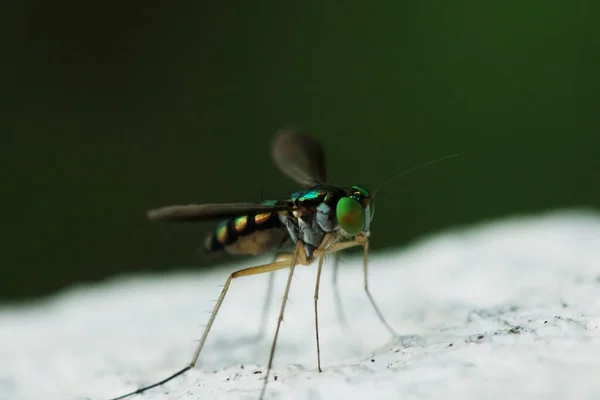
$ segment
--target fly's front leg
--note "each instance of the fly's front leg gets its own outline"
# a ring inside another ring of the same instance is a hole
[[[369,242],[367,236],[360,236],[359,243],[362,244],[364,250],[363,255],[364,284],[364,289],[378,317],[382,323],[395,339],[398,335],[396,332],[386,320],[380,310],[369,290],[368,281],[368,260]]]
[[[363,246],[363,260],[364,282],[364,289],[370,302],[378,317],[382,323],[394,337],[398,336],[396,332],[386,320],[380,310],[370,292],[368,282],[368,261],[369,241],[367,235],[357,235],[353,240],[342,242],[335,242],[326,248],[315,251],[315,256],[320,256],[326,253],[336,253],[351,247],[358,246]]]

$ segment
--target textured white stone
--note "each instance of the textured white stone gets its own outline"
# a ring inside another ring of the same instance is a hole
[[[316,372],[316,351],[314,342],[313,297],[316,266],[297,268],[278,344],[274,370],[267,394],[270,399],[600,399],[600,215],[589,212],[559,212],[511,219],[466,229],[458,229],[420,240],[402,249],[371,254],[370,285],[384,315],[402,336],[394,342],[375,315],[363,291],[361,260],[357,253],[344,257],[339,276],[339,288],[348,328],[340,324],[331,286],[331,262],[324,268],[319,307],[323,373]],[[0,399],[107,399],[163,378],[187,363],[221,287],[231,270],[253,265],[248,259],[217,270],[115,279],[104,284],[75,288],[48,299],[22,306],[5,306],[0,309]],[[267,336],[257,342],[251,340],[258,331],[267,275],[235,279],[195,369],[165,385],[149,391],[138,399],[257,399],[264,370],[288,271],[279,271],[276,277],[276,293],[270,311]],[[378,240],[375,223],[372,240]]]

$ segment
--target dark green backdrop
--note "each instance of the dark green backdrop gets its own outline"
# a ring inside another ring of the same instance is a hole
[[[458,151],[459,157],[417,172],[387,187],[377,198],[371,249],[400,246],[437,230],[515,214],[575,206],[600,207],[600,61],[600,3],[579,1],[283,2],[168,2],[160,1],[48,2],[40,1],[2,3],[0,30],[2,101],[0,152],[2,167],[2,229],[0,298],[15,299],[46,294],[76,282],[97,280],[120,273],[213,265],[197,257],[196,249],[212,225],[178,226],[147,223],[144,213],[147,208],[174,202],[254,201],[283,196],[296,187],[271,166],[267,145],[277,128],[293,123],[321,137],[327,149],[331,180],[343,184],[360,184],[373,188],[412,165]]]

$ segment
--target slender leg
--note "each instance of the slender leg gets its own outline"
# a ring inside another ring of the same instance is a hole
[[[336,252],[334,255],[334,260],[332,280],[332,285],[333,289],[334,299],[336,310],[336,315],[339,323],[343,329],[348,329],[348,323],[347,318],[344,311],[340,296],[337,280],[340,262],[340,253]]]
[[[320,257],[319,260],[315,289],[314,300],[315,322],[316,336],[317,354],[318,362],[318,372],[322,372],[321,366],[320,353],[319,335],[318,322],[318,309],[317,304],[319,295],[319,291],[320,279],[322,270],[323,262],[323,257]]]
[[[267,290],[265,300],[263,306],[259,329],[256,339],[259,340],[263,338],[266,330],[267,318],[271,303],[273,292],[275,273],[272,271],[269,275]],[[273,259],[273,262],[284,261],[290,262],[293,255],[292,253],[279,252],[281,253],[276,253]]]
[[[363,256],[364,282],[364,289],[378,317],[383,324],[388,330],[392,335],[393,337],[397,337],[398,335],[395,330],[391,327],[384,317],[379,308],[375,302],[369,290],[368,285],[368,252],[369,244],[368,239],[365,238],[363,243],[362,243],[364,251]]]
[[[276,330],[272,345],[266,374],[259,398],[262,400],[264,396],[272,367],[276,345],[281,324],[284,314],[293,275],[299,256],[300,252],[304,255],[304,246],[302,241],[298,241],[290,263],[287,264],[290,270],[282,302]]]
[[[353,240],[345,242],[334,243],[325,250],[315,250],[315,257],[325,253],[335,253],[354,246],[362,245],[364,250],[363,255],[364,285],[364,289],[375,312],[382,323],[394,337],[397,337],[398,335],[388,322],[387,322],[373,298],[368,287],[368,253],[369,245],[368,238],[364,236],[358,236]]]
[[[195,366],[217,314],[233,279],[246,276],[250,276],[274,271],[290,267],[290,262],[286,260],[247,268],[232,273],[227,280],[216,303],[203,334],[197,346],[190,363],[185,367],[164,379],[148,386],[143,387],[124,395],[117,397],[111,400],[120,400],[127,397],[144,392],[150,389],[161,385],[183,374]]]
[[[153,384],[143,387],[124,395],[117,397],[111,400],[120,400],[133,395],[141,393],[168,382],[181,375],[195,366],[217,314],[233,279],[246,276],[251,276],[288,268],[290,269],[279,316],[277,327],[271,349],[267,371],[260,395],[260,399],[263,399],[273,362],[276,344],[288,297],[294,271],[297,264],[310,265],[314,259],[307,260],[305,255],[303,242],[299,241],[293,254],[284,260],[240,270],[233,273],[229,276],[216,303],[203,334],[197,346],[190,363],[183,368],[164,379]],[[353,240],[345,242],[337,242],[334,235],[325,238],[321,248],[315,250],[312,256],[320,258],[318,276],[315,292],[315,320],[318,324],[316,306],[320,274],[322,267],[323,256],[327,253],[335,253],[351,247],[362,245],[364,249],[365,290],[378,316],[384,325],[396,336],[394,331],[382,316],[368,289],[367,273],[368,261],[368,238],[359,235]],[[320,370],[320,350],[318,346],[318,365]],[[317,344],[318,342],[318,325],[317,326]]]

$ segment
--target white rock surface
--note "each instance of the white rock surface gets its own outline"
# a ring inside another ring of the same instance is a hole
[[[319,307],[323,373],[317,373],[314,332],[313,297],[316,267],[297,267],[278,345],[274,373],[278,380],[269,382],[268,399],[600,399],[600,214],[574,211],[511,219],[436,235],[403,249],[371,254],[370,285],[381,310],[402,337],[394,342],[373,311],[363,291],[361,258],[355,253],[344,258],[339,278],[339,288],[348,328],[339,323],[331,283],[331,261],[324,268]],[[73,289],[46,300],[23,306],[5,306],[0,309],[0,399],[63,400],[111,398],[160,379],[187,364],[212,307],[229,272],[252,265],[250,259],[214,271],[116,279],[105,284]],[[268,277],[264,275],[234,280],[196,368],[185,375],[133,399],[257,399],[264,369],[288,271],[279,271],[276,277],[276,293],[270,310],[268,332],[261,341],[252,341],[258,329]]]

